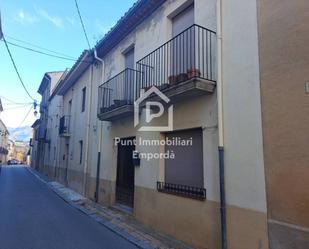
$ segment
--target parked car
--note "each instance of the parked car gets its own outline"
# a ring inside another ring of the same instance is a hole
[[[18,161],[14,159],[10,160],[9,159],[7,163],[9,164],[7,165],[14,165],[19,164],[19,161]]]

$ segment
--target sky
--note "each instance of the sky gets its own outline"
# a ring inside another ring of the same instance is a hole
[[[13,43],[36,49],[39,49],[23,42],[30,43],[44,48],[62,53],[74,58],[78,58],[82,51],[88,47],[79,19],[74,0],[55,0],[51,1],[43,0],[0,0],[0,5],[2,25],[2,29],[7,41]],[[7,127],[14,127],[30,125],[35,121],[34,111],[30,103],[33,102],[27,95],[18,79],[11,62],[3,41],[0,41],[0,96],[4,110],[0,115],[1,118]],[[134,3],[137,0],[78,0],[79,7],[85,26],[91,47],[93,47],[96,43],[118,20]],[[45,72],[52,71],[61,71],[72,66],[74,61],[64,60],[34,53],[8,44],[21,76],[30,94],[39,102],[41,98],[37,90]],[[27,118],[22,122],[28,112],[30,112]],[[15,103],[23,103],[18,105]]]

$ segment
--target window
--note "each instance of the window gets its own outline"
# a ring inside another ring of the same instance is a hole
[[[84,112],[85,111],[86,99],[86,88],[85,86],[82,90],[82,105],[81,109],[82,107],[81,111]]]
[[[83,142],[81,139],[79,142],[80,152],[80,154],[79,163],[82,164],[83,154]]]
[[[192,144],[187,145],[183,146],[171,145],[166,145],[165,148],[166,151],[173,151],[175,154],[175,159],[165,159],[165,181],[166,183],[183,185],[201,188],[203,188],[204,184],[203,175],[203,146],[202,129],[198,129],[194,129],[178,131],[174,132],[166,133],[166,139],[173,141],[179,140],[189,141],[192,137]]]

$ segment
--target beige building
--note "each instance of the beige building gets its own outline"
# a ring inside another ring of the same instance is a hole
[[[293,49],[293,45],[304,46],[305,38],[281,39],[284,34],[294,27],[301,30],[305,29],[298,19],[292,22],[290,29],[284,30],[286,11],[292,8],[305,21],[306,2],[280,4],[275,1],[237,0],[233,1],[221,0],[143,0],[137,2],[97,44],[93,50],[85,50],[70,70],[55,79],[54,84],[42,81],[39,92],[44,96],[40,105],[46,109],[41,115],[39,129],[46,130],[46,142],[44,146],[37,145],[36,158],[33,165],[55,179],[84,195],[104,205],[113,206],[131,213],[139,221],[196,247],[214,249],[221,248],[305,248],[308,243],[308,189],[305,151],[304,132],[294,133],[290,129],[304,126],[301,116],[306,109],[305,83],[306,79],[306,53]],[[149,122],[149,115],[155,115],[157,109],[146,109],[148,101],[164,104],[166,112]],[[289,95],[293,88],[289,77],[283,78],[283,70],[287,74],[291,71],[299,83],[299,91]],[[173,105],[173,127],[166,132],[162,127],[170,121],[167,109]],[[287,60],[296,64],[289,71],[285,70]],[[271,15],[272,4],[278,7],[275,15]],[[187,141],[186,146],[168,141]],[[290,115],[284,115],[289,108],[295,110]],[[159,89],[164,95],[161,100],[157,94]],[[150,125],[161,128],[148,131]],[[283,88],[278,87],[279,82],[286,82]],[[153,91],[147,96],[142,95],[149,90]],[[297,234],[297,239],[286,235]],[[300,53],[301,62],[296,61]]]
[[[2,164],[6,163],[8,159],[7,160],[8,150],[8,141],[9,133],[7,128],[1,119],[0,117],[0,164]],[[3,108],[2,103],[0,98],[0,115],[3,110]]]

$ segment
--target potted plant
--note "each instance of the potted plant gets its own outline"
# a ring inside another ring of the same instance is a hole
[[[197,68],[192,68],[187,70],[187,74],[189,79],[196,77],[200,77],[201,73],[199,69]]]
[[[188,76],[187,73],[182,73],[178,75],[177,78],[177,83],[178,83],[188,80]]]
[[[173,75],[172,75],[168,77],[169,83],[171,85],[176,85],[178,81],[177,80],[177,76]]]

